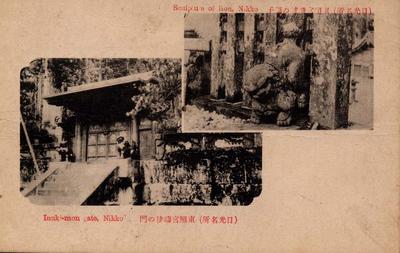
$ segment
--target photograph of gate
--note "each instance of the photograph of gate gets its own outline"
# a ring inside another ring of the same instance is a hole
[[[374,18],[373,14],[277,14],[271,13],[245,14],[241,13],[231,14],[185,14],[184,51],[184,74],[183,78],[184,94],[183,131],[216,130],[311,129],[373,129],[373,80]]]
[[[20,169],[21,193],[33,203],[43,205],[249,205],[261,192],[261,135],[253,133],[181,133],[181,59],[128,59],[106,58],[101,59],[75,58],[35,59],[21,71],[20,76]]]

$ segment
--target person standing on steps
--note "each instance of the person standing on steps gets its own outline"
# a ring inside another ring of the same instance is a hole
[[[133,181],[129,174],[128,167],[129,169],[129,165],[125,164],[119,168],[118,179],[117,183],[118,187],[118,205],[131,205],[133,202],[133,186],[132,188]],[[131,146],[128,141],[125,141],[124,136],[120,136],[116,138],[117,142],[117,149],[120,159],[126,159],[130,158],[132,154],[132,150]]]

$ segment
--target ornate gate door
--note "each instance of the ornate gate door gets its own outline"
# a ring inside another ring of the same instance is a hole
[[[103,159],[116,157],[118,156],[117,147],[117,142],[116,140],[118,136],[123,136],[126,141],[127,139],[130,143],[130,130],[128,122],[112,122],[114,123],[106,124],[99,123],[97,124],[90,124],[88,128],[87,161],[90,161],[98,159]]]

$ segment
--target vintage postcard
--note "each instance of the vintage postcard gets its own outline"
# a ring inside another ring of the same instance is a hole
[[[2,67],[0,71],[0,251],[9,252],[331,252],[398,252],[400,248],[399,212],[400,146],[400,105],[399,2],[355,1],[159,1],[102,1],[5,0],[0,3],[0,61]]]

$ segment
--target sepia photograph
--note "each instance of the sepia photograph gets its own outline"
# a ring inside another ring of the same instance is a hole
[[[261,192],[261,134],[251,133],[181,133],[181,59],[130,59],[108,58],[101,59],[85,58],[50,58],[34,60],[20,72],[20,171],[21,193],[34,204],[46,205],[249,205]]]
[[[306,130],[353,129],[373,129],[373,87],[374,15],[370,14],[262,13],[253,14],[240,13],[196,14],[185,14],[184,37],[184,74],[183,78],[184,94],[183,131],[220,130],[253,130],[276,129]]]
[[[215,252],[352,253],[399,252],[400,142],[400,46],[400,1],[312,1],[134,0],[81,0],[63,1],[41,0],[0,0],[0,30],[1,34],[0,103],[0,252]]]

